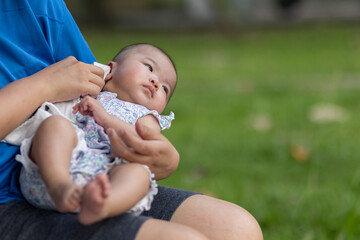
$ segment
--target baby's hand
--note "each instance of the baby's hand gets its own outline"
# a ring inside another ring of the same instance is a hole
[[[76,104],[73,108],[73,113],[75,113],[79,112],[83,115],[86,116],[93,116],[96,122],[100,125],[102,125],[106,118],[108,114],[103,107],[101,103],[97,100],[89,96],[87,96],[82,99],[80,103]]]
[[[74,114],[78,112],[79,112],[83,115],[86,115],[93,116],[93,112],[96,111],[96,102],[99,102],[93,98],[86,96],[77,104],[73,107],[73,112]]]

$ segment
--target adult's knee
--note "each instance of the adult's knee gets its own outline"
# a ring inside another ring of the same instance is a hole
[[[170,239],[173,240],[210,240],[198,231],[192,228],[188,227],[184,225],[168,222],[159,220],[152,219],[147,221],[146,221],[140,229],[136,238],[136,240],[150,240],[154,239],[161,240],[166,240]]]
[[[263,236],[262,231],[256,219],[248,212],[244,209],[236,205],[235,205],[233,209],[232,221],[232,225],[233,229],[237,229],[239,235],[243,236],[243,237],[239,239],[257,240],[263,240]]]
[[[205,235],[217,239],[222,239],[235,240],[239,239],[250,240],[263,240],[261,229],[255,218],[244,209],[234,204],[221,200],[203,195],[194,195],[183,202],[173,215],[171,221],[181,224],[189,226],[200,231]]]

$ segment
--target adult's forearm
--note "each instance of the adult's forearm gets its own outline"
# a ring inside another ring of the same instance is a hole
[[[47,99],[47,95],[45,91],[44,86],[42,86],[41,81],[39,81],[32,76],[26,78],[20,79],[0,89],[0,139],[2,139],[9,133],[23,122]]]
[[[2,139],[9,133],[28,118],[44,101],[56,102],[70,100],[80,96],[97,96],[104,84],[103,75],[104,74],[102,69],[91,64],[86,64],[78,61],[73,57],[69,57],[48,67],[28,77],[21,79],[9,84],[0,90],[0,139]]]
[[[152,170],[155,174],[156,181],[157,180],[159,180],[164,179],[170,176],[177,168],[180,160],[180,156],[178,152],[174,146],[166,139],[167,143],[166,142],[167,147],[165,147],[166,151],[161,154],[158,155],[159,159],[155,162],[157,163],[152,166]]]

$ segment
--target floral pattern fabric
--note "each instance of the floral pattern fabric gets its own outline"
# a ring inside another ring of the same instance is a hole
[[[79,113],[75,115],[76,120],[73,124],[78,137],[78,144],[73,151],[72,158],[70,165],[70,172],[75,183],[79,185],[85,185],[94,178],[97,174],[106,173],[115,165],[127,163],[125,159],[115,158],[111,155],[110,141],[103,128],[95,122],[94,118],[90,116],[84,116]],[[22,193],[29,202],[38,207],[48,209],[56,209],[49,195],[38,171],[37,167],[29,158],[29,151],[32,141],[32,137],[25,140],[21,147],[21,155],[17,155],[17,160],[21,162],[24,166],[20,176],[20,181]],[[101,92],[97,98],[104,107],[107,112],[120,119],[134,125],[138,119],[151,113],[158,120],[162,130],[170,127],[175,115],[171,112],[169,116],[163,116],[153,110],[149,110],[143,106],[119,100],[114,93],[106,92]],[[154,196],[157,192],[157,185],[153,175],[147,166],[145,166],[150,174],[150,188],[148,194],[129,211],[139,214],[143,211],[149,209]],[[63,116],[69,119],[74,119],[73,117]]]

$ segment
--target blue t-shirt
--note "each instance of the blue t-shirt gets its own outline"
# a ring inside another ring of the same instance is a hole
[[[79,60],[88,63],[93,63],[95,58],[68,10],[63,0],[0,0],[0,88],[14,81],[31,75],[50,65],[63,59],[69,56],[74,56]],[[14,159],[14,155],[18,153],[19,148],[0,142],[0,204],[13,200],[23,199],[18,186],[18,178],[20,166]]]

